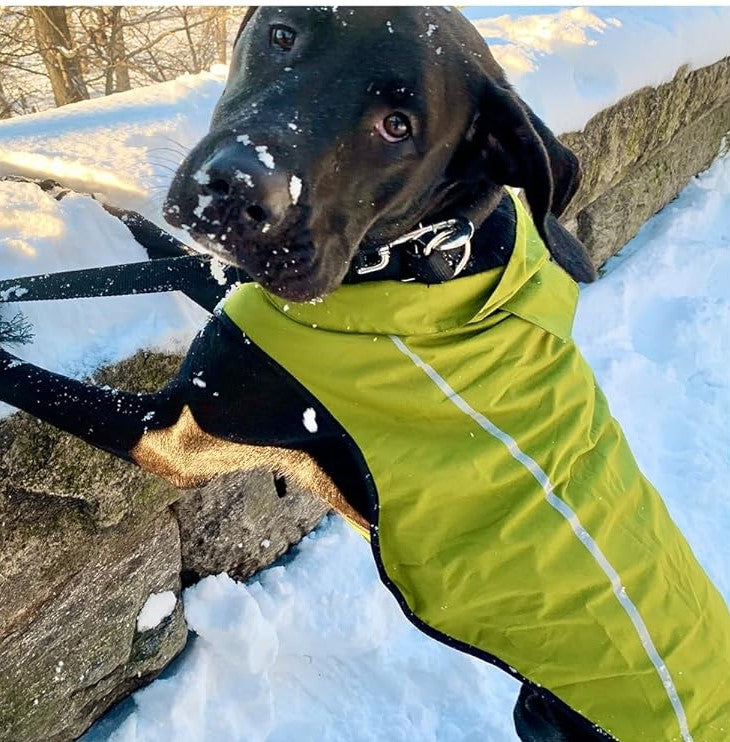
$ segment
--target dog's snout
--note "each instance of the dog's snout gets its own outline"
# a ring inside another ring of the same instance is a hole
[[[223,223],[236,218],[247,223],[252,227],[274,227],[283,221],[292,203],[287,176],[275,168],[273,158],[264,147],[255,148],[236,142],[218,149],[206,160],[194,177],[199,195],[206,199],[205,215],[208,220]]]

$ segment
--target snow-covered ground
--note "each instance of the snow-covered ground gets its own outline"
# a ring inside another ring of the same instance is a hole
[[[209,578],[184,593],[186,617],[197,637],[172,669],[96,725],[84,740],[117,742],[346,740],[505,741],[515,739],[510,716],[517,683],[486,665],[439,645],[412,629],[378,579],[367,544],[334,517],[295,550],[295,556],[244,585],[222,576]],[[594,368],[645,472],[661,490],[671,511],[726,599],[730,599],[730,560],[724,556],[730,521],[730,421],[730,286],[730,157],[723,157],[642,230],[596,284],[582,291],[575,336]],[[481,8],[467,11],[471,18],[510,14],[481,26],[501,49],[498,53],[524,97],[558,131],[582,126],[590,115],[638,85],[670,79],[679,63],[702,65],[730,52],[728,9],[661,9],[525,10]],[[224,69],[0,124],[0,171],[52,176],[158,219],[161,196],[181,153],[205,131],[210,111],[223,86]],[[36,326],[36,341],[19,354],[46,367],[80,376],[139,347],[178,347],[188,342],[205,317],[184,298],[167,295],[19,305]],[[0,183],[0,278],[139,259],[144,256],[121,225],[87,197],[72,196],[56,203],[33,187]],[[154,621],[166,607],[151,605],[142,622]]]

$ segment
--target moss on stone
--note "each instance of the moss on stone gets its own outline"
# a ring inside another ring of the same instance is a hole
[[[691,177],[707,167],[717,154],[723,134],[730,128],[730,57],[698,70],[679,69],[673,80],[656,88],[647,87],[635,92],[593,117],[581,132],[571,132],[559,137],[581,158],[583,180],[563,219],[565,224],[575,224],[576,234],[585,244],[595,265],[599,266],[635,235],[646,220],[672,200]]]

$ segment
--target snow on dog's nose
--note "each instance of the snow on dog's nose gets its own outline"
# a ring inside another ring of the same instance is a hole
[[[270,229],[275,230],[285,220],[288,210],[294,202],[290,189],[290,183],[286,173],[276,168],[274,159],[265,146],[250,146],[250,140],[240,137],[237,141],[225,145],[213,153],[201,166],[193,176],[198,197],[197,204],[193,211],[199,222],[209,224],[217,234],[225,234],[232,227],[258,231],[265,233]]]

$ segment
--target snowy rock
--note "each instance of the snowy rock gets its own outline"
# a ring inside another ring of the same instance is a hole
[[[179,596],[181,585],[220,571],[243,579],[273,561],[317,524],[327,510],[318,499],[267,473],[231,474],[186,494],[134,466],[95,449],[22,413],[0,421],[0,722],[0,740],[65,740],[77,737],[111,705],[154,678],[186,644],[187,632]],[[144,391],[159,388],[180,364],[180,357],[146,352],[95,374],[96,383]],[[252,665],[266,660],[265,653],[250,657]]]
[[[580,158],[583,172],[583,181],[563,220],[587,247],[596,266],[600,266],[634,236],[645,221],[671,201],[694,175],[708,167],[718,154],[724,136],[730,129],[730,57],[711,65],[691,72],[681,68],[672,81],[655,88],[643,88],[593,117],[582,132],[566,134],[560,137]]]
[[[238,579],[245,579],[273,561],[315,527],[328,510],[324,505],[290,481],[274,477],[269,472],[257,471],[244,476],[236,474],[221,476],[202,489],[192,490],[172,506],[180,526],[184,584],[190,584],[202,576],[225,572]]]
[[[138,615],[136,624],[138,632],[148,631],[158,627],[161,622],[172,614],[177,603],[177,598],[173,591],[165,591],[160,593],[152,593],[147,599]]]
[[[151,591],[167,590],[179,592],[180,551],[177,525],[168,510],[148,519],[132,519],[108,529],[95,528],[92,515],[78,500],[7,490],[0,498],[0,518],[3,524],[3,539],[0,545],[3,577],[0,582],[0,740],[66,740],[75,738],[115,701],[154,678],[185,645],[187,631],[181,607],[176,608],[168,621],[142,635],[135,632],[135,617]]]

